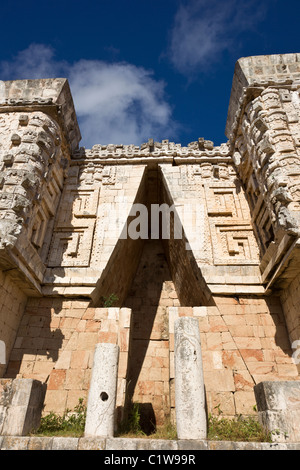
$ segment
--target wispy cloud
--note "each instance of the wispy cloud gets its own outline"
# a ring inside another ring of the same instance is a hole
[[[202,72],[218,61],[224,52],[236,50],[236,41],[241,34],[255,29],[260,21],[264,18],[266,8],[263,3],[257,0],[247,0],[243,1],[237,0],[182,0],[174,19],[174,23],[170,32],[170,39],[168,51],[168,56],[174,67],[181,73],[190,77],[202,70]]]
[[[82,144],[89,147],[97,143],[107,144],[111,143],[134,144],[138,145],[146,141],[151,137],[160,140],[176,133],[176,125],[172,118],[172,110],[165,95],[165,83],[155,79],[151,71],[128,63],[118,62],[112,63],[96,60],[80,60],[72,64],[65,61],[59,61],[55,59],[55,52],[51,47],[41,44],[32,44],[10,61],[0,63],[0,77],[4,80],[36,78],[44,78],[65,77],[69,79],[72,93],[83,139]]]

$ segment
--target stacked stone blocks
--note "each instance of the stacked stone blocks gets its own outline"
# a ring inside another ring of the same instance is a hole
[[[52,411],[62,413],[67,409],[74,409],[80,398],[86,399],[88,394],[94,350],[97,343],[110,343],[119,345],[120,349],[118,380],[117,407],[121,418],[125,399],[131,310],[124,308],[91,308],[86,301],[63,301],[59,299],[31,299],[28,304],[20,326],[6,375],[22,378],[33,378],[47,384],[44,413]]]
[[[226,297],[215,298],[217,306],[211,307],[177,307],[169,308],[171,408],[174,420],[175,395],[174,390],[174,323],[175,319],[182,316],[190,316],[198,319],[200,332],[207,406],[208,412],[217,415],[222,411],[222,416],[251,415],[256,415],[256,402],[253,387],[261,381],[270,380],[298,380],[298,372],[292,358],[292,352],[287,334],[283,315],[279,301],[274,300],[269,302],[263,299],[244,298],[234,299]]]

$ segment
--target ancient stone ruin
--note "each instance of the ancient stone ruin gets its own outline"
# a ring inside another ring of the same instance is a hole
[[[0,367],[1,375],[0,428],[5,420],[7,398],[15,380],[26,379],[27,388],[33,389],[32,384],[42,383],[44,413],[74,409],[80,397],[88,401],[88,435],[112,435],[133,403],[139,403],[142,425],[146,431],[163,423],[168,418],[178,423],[178,432],[185,438],[205,438],[205,415],[222,410],[223,416],[250,415],[261,413],[265,423],[283,420],[287,409],[299,413],[300,277],[300,53],[242,58],[235,67],[226,128],[227,142],[219,146],[201,138],[185,147],[167,140],[156,142],[152,139],[142,145],[94,145],[90,150],[78,146],[81,138],[69,85],[66,79],[23,80],[0,82]],[[286,397],[280,408],[267,398],[268,391]],[[300,441],[300,432],[295,424],[289,439]],[[101,429],[96,416],[104,416]]]

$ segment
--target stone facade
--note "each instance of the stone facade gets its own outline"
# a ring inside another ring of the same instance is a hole
[[[293,346],[300,338],[300,270],[299,265],[300,201],[300,53],[246,58],[238,60],[234,74],[226,128],[227,142],[219,146],[201,138],[185,147],[166,140],[157,143],[151,139],[143,145],[94,145],[91,150],[79,147],[80,133],[68,82],[63,79],[0,82],[0,340],[5,343],[7,362],[0,365],[2,377],[34,379],[47,384],[44,412],[60,412],[75,407],[80,397],[87,399],[91,377],[94,351],[97,343],[113,343],[119,347],[115,426],[122,420],[131,402],[139,402],[145,428],[162,424],[170,416],[175,421],[174,323],[181,316],[195,317],[199,324],[207,412],[215,414],[221,409],[225,416],[255,413],[254,386],[263,381],[299,381],[299,370]],[[173,209],[164,213],[158,228],[152,217],[152,209]],[[164,232],[164,220],[169,217],[169,231]],[[147,216],[137,219],[143,207]]]

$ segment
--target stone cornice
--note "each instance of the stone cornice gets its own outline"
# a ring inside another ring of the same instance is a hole
[[[200,139],[185,146],[164,140],[161,142],[153,142],[151,138],[148,142],[140,146],[128,145],[96,145],[89,149],[81,148],[72,154],[72,160],[79,164],[89,162],[97,162],[109,164],[144,163],[160,163],[164,162],[191,163],[199,163],[208,161],[216,163],[221,162],[231,162],[231,155],[229,147],[227,143],[214,147],[212,142]]]
[[[19,80],[11,81],[0,81],[0,113],[19,112],[26,112],[40,111],[44,112],[57,120],[62,129],[67,145],[71,152],[78,148],[81,137],[73,101],[68,81],[64,78],[57,78],[53,79]]]

